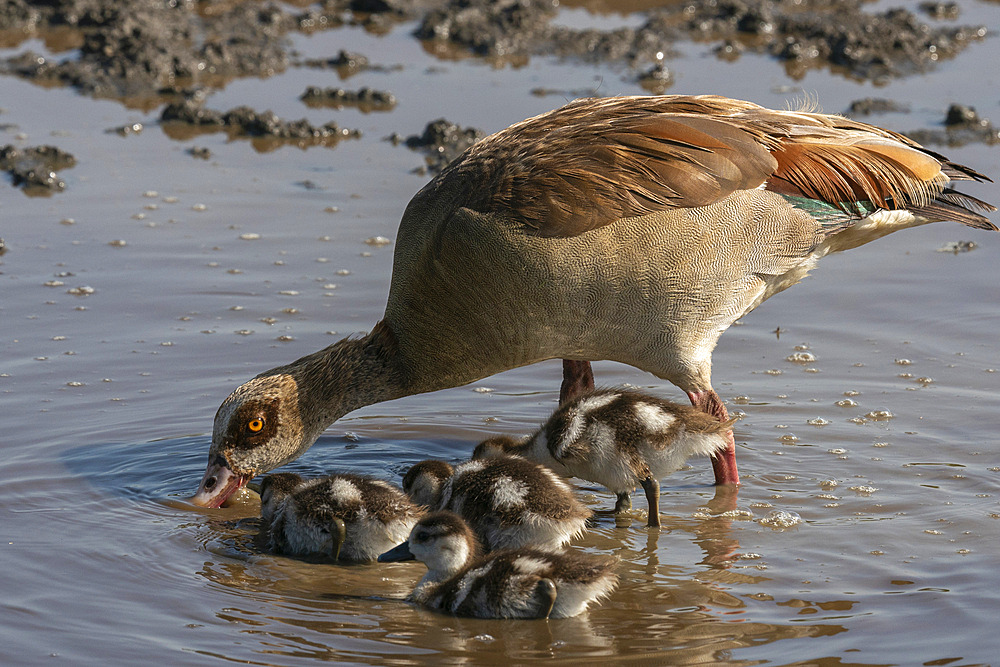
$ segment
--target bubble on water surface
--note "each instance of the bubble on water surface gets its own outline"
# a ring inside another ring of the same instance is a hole
[[[816,361],[816,357],[810,352],[796,352],[786,357],[786,361],[797,363],[811,363]]]
[[[773,510],[764,517],[760,518],[757,522],[761,525],[781,530],[790,528],[798,525],[802,523],[802,519],[797,513],[786,510]]]
[[[892,419],[896,416],[888,410],[882,409],[877,409],[879,410],[874,410],[866,414],[865,417],[871,420],[876,421],[884,421]]]
[[[836,402],[835,404],[840,407],[855,407],[859,404],[855,401],[850,399],[844,399]]]
[[[831,423],[831,421],[820,417],[818,417],[807,421],[807,424],[815,426],[823,426],[827,425]]]
[[[67,290],[67,293],[75,296],[79,296],[83,297],[88,296],[94,294],[96,290],[89,286],[83,285],[85,286],[80,286]]]
[[[244,240],[258,240],[262,237],[259,233],[250,232],[244,233],[239,235],[239,239]]]
[[[383,236],[375,236],[369,238],[364,241],[367,245],[378,247],[380,247],[391,244],[392,242],[391,240]]]
[[[894,360],[895,364],[903,366],[907,366],[912,364],[912,361],[908,359],[904,358],[898,358]]]
[[[868,497],[880,489],[869,485],[859,485],[855,486],[849,487],[850,490],[856,493],[861,496]]]

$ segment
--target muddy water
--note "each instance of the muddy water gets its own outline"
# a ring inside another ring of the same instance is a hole
[[[0,538],[0,661],[11,664],[95,662],[307,664],[322,660],[346,664],[506,664],[544,657],[565,661],[679,664],[994,664],[1000,651],[994,620],[1000,601],[996,548],[1000,534],[1000,446],[996,434],[1000,364],[997,271],[1000,236],[939,223],[825,259],[811,278],[765,304],[724,335],[715,355],[715,384],[731,409],[744,415],[736,430],[743,484],[736,499],[715,496],[708,462],[698,460],[663,483],[663,530],[645,529],[640,498],[632,525],[614,523],[611,496],[584,483],[577,488],[598,517],[578,548],[620,557],[620,590],[581,618],[559,621],[473,621],[434,614],[399,601],[422,572],[420,564],[342,567],[263,554],[252,546],[254,502],[215,512],[184,506],[203,472],[214,408],[236,384],[258,372],[373,325],[385,303],[393,247],[365,243],[376,235],[393,239],[399,214],[427,177],[413,171],[424,158],[382,138],[417,133],[438,117],[491,132],[592,89],[606,95],[643,92],[618,69],[533,58],[521,68],[495,69],[470,59],[440,60],[420,48],[406,23],[379,37],[352,27],[295,39],[302,57],[322,58],[347,48],[391,67],[340,81],[335,72],[294,68],[267,79],[232,81],[208,100],[217,110],[242,105],[362,130],[363,136],[334,147],[268,149],[221,133],[171,139],[155,122],[159,110],[139,110],[9,78],[0,79],[0,143],[55,144],[77,156],[78,166],[61,172],[68,190],[50,197],[28,197],[5,182],[0,189],[0,234],[9,250],[0,259]],[[554,408],[560,367],[547,363],[498,375],[475,385],[368,407],[336,423],[305,456],[287,467],[308,475],[337,470],[368,472],[396,482],[409,464],[426,457],[460,459],[487,433],[526,433]],[[1000,42],[991,37],[926,74],[877,87],[820,70],[793,81],[779,62],[749,54],[729,64],[716,59],[704,44],[681,44],[671,92],[716,92],[778,107],[805,91],[834,113],[861,96],[891,97],[911,110],[872,119],[897,130],[934,129],[953,100],[1000,121],[999,74]],[[399,100],[393,112],[310,109],[297,100],[307,85],[386,88]],[[629,383],[680,399],[679,391],[629,367],[604,362],[595,367],[602,385]],[[1000,173],[998,149],[975,144],[937,149],[996,178]],[[1000,6],[963,4],[963,21],[1000,25]],[[560,18],[567,26],[632,20],[572,8]],[[967,253],[936,252],[949,242],[973,240],[979,247]],[[126,138],[105,130],[138,121],[145,129]],[[1000,186],[965,188],[998,204]],[[208,160],[190,156],[193,147],[210,149]]]

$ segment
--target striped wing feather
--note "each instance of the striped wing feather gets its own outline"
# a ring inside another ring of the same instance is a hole
[[[711,96],[661,96],[579,100],[553,112],[519,123],[479,143],[441,175],[442,180],[473,171],[478,178],[468,179],[459,204],[481,212],[501,212],[519,220],[540,236],[572,237],[621,219],[673,208],[690,208],[711,204],[738,190],[764,187],[779,193],[821,200],[857,218],[864,214],[856,202],[873,202],[882,208],[905,208],[936,219],[957,221],[974,227],[997,229],[977,211],[996,210],[989,204],[947,188],[950,180],[989,180],[980,173],[952,162],[896,133],[838,116],[765,109],[751,103]]]

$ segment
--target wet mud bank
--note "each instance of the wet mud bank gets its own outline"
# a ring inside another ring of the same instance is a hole
[[[13,0],[0,6],[0,45],[15,49],[30,38],[41,38],[55,55],[46,57],[28,49],[0,61],[0,73],[47,85],[72,86],[84,95],[118,100],[129,106],[147,110],[163,107],[159,119],[170,136],[183,136],[187,125],[191,132],[224,131],[235,137],[250,137],[266,147],[286,143],[329,146],[359,134],[332,122],[316,126],[304,121],[285,121],[269,111],[239,107],[225,112],[206,108],[203,99],[230,80],[246,77],[266,77],[293,67],[337,69],[343,78],[360,71],[387,68],[368,55],[343,51],[326,60],[296,58],[290,36],[357,25],[377,34],[408,20],[418,25],[411,35],[427,50],[448,57],[478,57],[499,67],[522,64],[535,55],[615,64],[624,76],[651,92],[663,93],[673,81],[669,63],[680,41],[709,43],[719,58],[730,61],[745,53],[764,54],[784,62],[789,76],[800,77],[811,68],[828,68],[852,79],[876,82],[923,72],[987,35],[985,27],[962,24],[958,4],[924,3],[920,15],[902,8],[872,13],[858,0],[714,0],[665,6],[644,11],[641,25],[604,30],[572,28],[557,24],[559,3],[554,0],[424,0],[327,0],[305,8],[264,2],[221,3],[148,0],[59,0],[52,2]],[[430,171],[436,171],[483,134],[480,130],[447,128],[447,121],[434,121],[423,135],[396,142],[428,152]],[[336,109],[351,106],[366,112],[392,110],[397,100],[391,91],[310,88],[300,97],[308,106]],[[997,133],[987,121],[963,119],[944,128],[919,132],[920,140],[932,143],[995,142]],[[15,182],[54,192],[65,186],[51,168],[24,167],[28,158],[11,155],[3,163]]]

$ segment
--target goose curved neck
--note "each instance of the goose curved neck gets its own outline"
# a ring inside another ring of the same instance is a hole
[[[394,334],[386,322],[380,321],[365,337],[344,339],[271,372],[286,373],[294,378],[298,387],[299,412],[305,428],[317,437],[333,422],[352,411],[368,405],[405,396],[415,392],[410,390],[406,372],[399,355]]]

